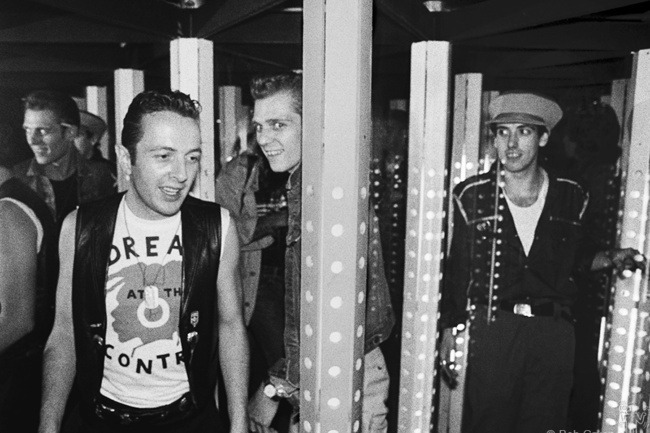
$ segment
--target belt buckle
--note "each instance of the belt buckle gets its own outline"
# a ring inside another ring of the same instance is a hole
[[[516,305],[515,303],[513,310],[514,314],[515,314],[527,317],[535,317],[532,313],[531,305],[529,304],[521,303],[517,303]]]

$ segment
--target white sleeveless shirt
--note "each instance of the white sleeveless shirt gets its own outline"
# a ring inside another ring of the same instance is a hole
[[[190,389],[182,356],[182,348],[178,330],[182,288],[182,236],[181,213],[159,220],[142,219],[133,214],[123,198],[118,209],[109,262],[105,294],[107,316],[106,351],[101,394],[117,402],[137,408],[151,408],[166,405],[177,400]],[[221,242],[221,256],[223,252],[224,241],[230,224],[229,212],[221,208],[222,237]]]
[[[544,206],[549,184],[548,175],[544,171],[544,180],[536,201],[531,206],[525,207],[520,207],[516,205],[504,194],[510,211],[513,217],[516,229],[526,255],[528,256],[534,240],[535,231]]]

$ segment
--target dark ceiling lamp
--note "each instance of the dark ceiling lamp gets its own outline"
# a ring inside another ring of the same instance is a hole
[[[183,9],[197,9],[204,4],[204,0],[162,0],[163,2],[171,5],[178,8]]]
[[[425,0],[421,2],[425,8],[430,12],[448,12],[466,6],[468,6],[479,3],[486,0]]]

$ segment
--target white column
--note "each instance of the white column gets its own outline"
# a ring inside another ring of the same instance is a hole
[[[301,430],[307,432],[359,432],[361,427],[361,398],[363,390],[363,369],[366,274],[367,270],[369,149],[371,124],[370,117],[372,1],[316,0],[304,3],[303,68],[304,72],[302,226],[301,347]]]
[[[475,73],[469,74],[459,74],[455,76],[453,129],[450,166],[449,171],[450,180],[447,204],[449,210],[453,207],[452,196],[453,188],[467,178],[478,173],[480,166],[480,150],[482,126],[481,120],[482,112],[482,75]],[[461,431],[464,396],[465,370],[468,345],[468,337],[466,329],[453,336],[456,340],[455,348],[465,356],[457,356],[455,360],[455,366],[458,373],[458,385],[451,390],[443,380],[440,385],[439,414],[438,430],[452,433]],[[453,230],[453,218],[447,218],[447,233],[451,234]]]
[[[129,106],[135,96],[144,90],[144,72],[139,70],[127,69],[119,69],[114,72],[115,102],[115,129],[116,145],[121,144],[121,135],[123,127],[123,121]],[[119,164],[117,164],[118,186],[118,191],[125,191],[129,185]]]
[[[96,115],[103,119],[108,124],[108,104],[107,87],[93,86],[86,86],[86,110],[91,113]],[[100,150],[104,158],[109,160],[112,159],[111,152],[109,148],[109,131],[107,130],[100,141]]]
[[[606,344],[607,358],[603,361],[608,371],[604,383],[604,400],[602,430],[622,433],[634,430],[647,422],[648,381],[645,377],[647,370],[650,324],[648,319],[650,312],[647,276],[637,272],[629,278],[615,280],[613,288],[606,333],[609,337]],[[621,248],[636,248],[648,257],[648,204],[650,199],[649,176],[650,146],[650,63],[650,50],[644,50],[635,54],[630,90],[625,112],[629,113],[631,122],[629,145],[625,146],[622,159],[624,193],[619,238]]]
[[[411,81],[409,143],[409,159],[406,240],[401,369],[398,428],[400,432],[428,432],[431,427],[433,388],[435,374],[434,365],[436,354],[438,307],[444,248],[446,193],[445,188],[448,141],[450,68],[450,44],[446,42],[420,42],[412,45],[411,58]]]
[[[206,201],[215,201],[215,179],[216,175],[215,158],[215,136],[214,131],[215,117],[214,112],[213,45],[212,41],[194,38],[179,38],[170,42],[170,87],[188,94],[194,99],[199,101],[202,107],[200,117],[202,148],[201,169],[191,194]]]

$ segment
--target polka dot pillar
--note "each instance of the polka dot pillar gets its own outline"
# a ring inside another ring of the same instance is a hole
[[[607,374],[603,377],[601,400],[603,404],[601,418],[603,431],[625,432],[630,431],[647,432],[648,402],[650,398],[650,360],[648,353],[650,346],[648,335],[650,331],[648,289],[647,277],[638,272],[626,278],[615,278],[611,290],[607,321],[602,333],[602,366]],[[636,248],[648,257],[648,206],[650,198],[649,184],[650,136],[650,124],[646,121],[650,115],[650,50],[644,50],[635,54],[632,78],[629,84],[634,91],[626,91],[625,86],[612,94],[612,100],[618,98],[626,102],[623,109],[624,124],[631,124],[631,129],[625,128],[622,144],[623,153],[621,158],[622,176],[620,219],[617,232],[620,248]]]
[[[428,431],[431,420],[434,376],[434,366],[438,312],[438,300],[444,243],[446,201],[445,184],[447,174],[444,156],[447,152],[447,127],[449,116],[449,42],[420,42],[412,45],[408,184],[405,256],[405,269],[402,338],[402,350],[399,393],[398,431],[403,432]]]
[[[452,196],[452,191],[455,186],[467,178],[478,173],[480,155],[482,95],[482,74],[459,74],[455,76],[454,95],[454,115],[451,154],[451,162],[449,167],[450,187],[447,203],[447,209],[453,209]],[[458,386],[452,390],[445,383],[441,383],[438,409],[438,431],[446,431],[450,433],[460,433],[462,422],[462,412],[464,400],[464,386],[466,359],[465,355],[468,351],[468,341],[465,331],[459,331],[456,335],[456,351],[455,368],[458,373]],[[453,218],[447,218],[447,233],[452,233],[453,227]],[[425,256],[425,260],[432,260],[431,255]]]
[[[366,277],[373,263],[368,246],[374,224],[369,220],[370,104],[371,64],[362,47],[370,46],[372,38],[372,0],[363,0],[353,3],[316,1],[305,3],[303,10],[304,24],[310,31],[303,44],[304,64],[303,119],[301,271],[300,319],[301,429],[307,432],[343,432],[359,431],[362,426],[364,337],[365,333]],[[347,26],[333,25],[329,23],[345,22]]]

